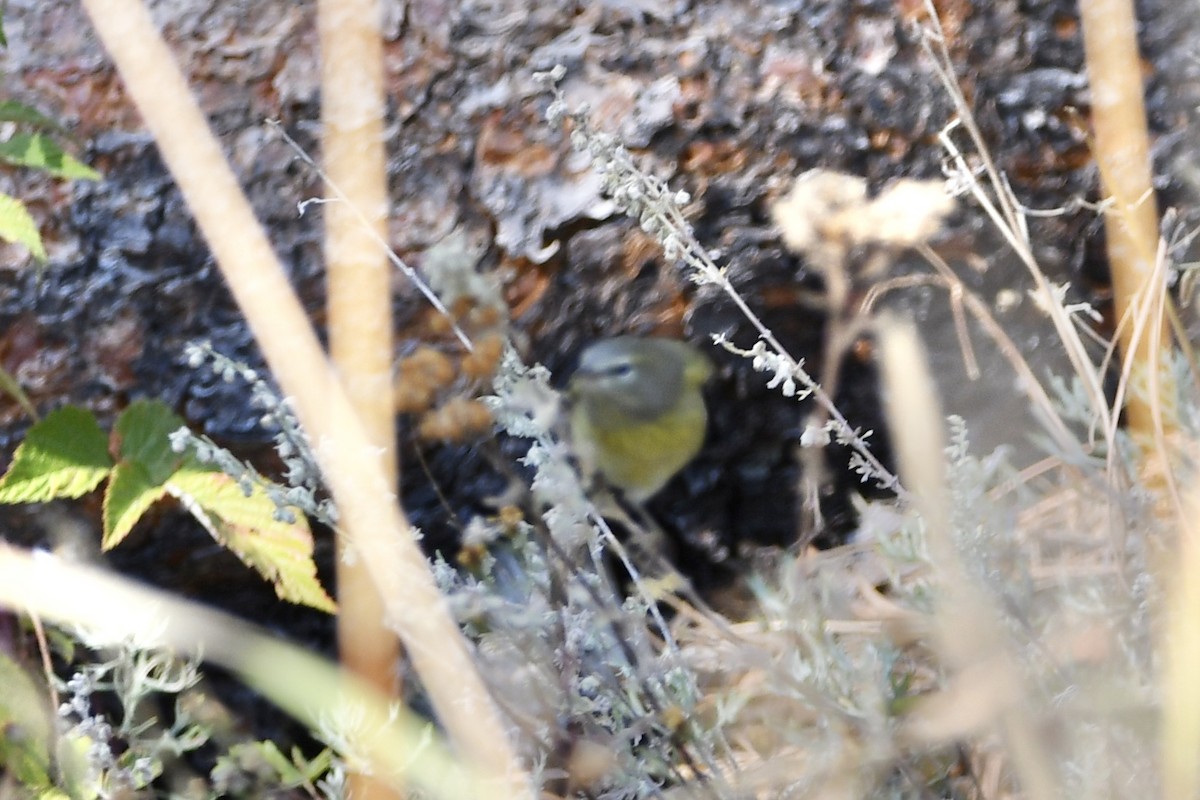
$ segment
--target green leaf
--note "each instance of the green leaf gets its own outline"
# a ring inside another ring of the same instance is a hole
[[[14,376],[0,366],[0,390],[10,395],[32,419],[37,420],[38,414],[30,399]]]
[[[306,759],[299,747],[292,747],[290,760],[271,739],[236,745],[229,752],[242,765],[264,762],[274,770],[277,777],[273,782],[281,788],[288,789],[314,784],[330,769],[333,759],[333,753],[328,747],[311,760]]]
[[[127,537],[134,525],[149,508],[166,494],[166,487],[150,479],[145,468],[140,463],[122,461],[112,471],[112,477],[106,489],[103,512],[103,527],[102,550],[107,551],[116,546]]]
[[[61,498],[77,498],[93,490],[111,471],[113,464],[107,449],[107,438],[90,412],[74,406],[67,406],[53,412],[32,427],[16,451],[10,468],[0,480],[0,503],[41,502]]]
[[[304,772],[307,783],[314,783],[331,768],[333,761],[333,753],[330,748],[326,748],[314,758],[305,764],[303,753],[294,745],[292,752],[293,762],[298,765],[304,765]]]
[[[256,486],[247,497],[235,480],[220,472],[185,465],[167,481],[167,490],[182,502],[219,542],[274,584],[277,595],[283,599],[333,613],[337,607],[317,580],[311,532],[304,517],[298,513],[294,524],[274,519],[275,505],[261,488]]]
[[[24,246],[38,261],[45,262],[47,255],[40,234],[32,217],[23,203],[9,195],[0,192],[0,238]]]
[[[185,459],[184,455],[175,452],[171,449],[169,435],[186,424],[161,401],[137,401],[130,405],[119,417],[113,429],[111,450],[124,462],[136,463],[145,470],[147,479],[155,485],[161,485],[181,466]]]
[[[99,795],[99,782],[94,775],[90,775],[90,760],[88,756],[93,744],[93,739],[76,731],[58,737],[55,746],[55,764],[60,777],[59,784],[66,789],[67,796],[74,800],[96,800]],[[46,797],[56,797],[54,794]]]
[[[42,114],[34,108],[23,103],[9,100],[10,101],[0,101],[0,121],[27,124],[43,130],[61,131],[62,127],[58,122]]]
[[[165,482],[187,460],[185,455],[173,452],[168,435],[184,426],[184,421],[160,401],[144,400],[132,403],[119,417],[111,434],[109,450],[117,455],[118,461],[105,494],[102,549],[106,551],[116,546],[127,537],[139,518],[166,493]]]
[[[57,656],[67,663],[74,663],[77,649],[79,644],[73,637],[56,627],[46,627],[45,630],[52,654]]]
[[[0,654],[0,715],[0,768],[0,773],[9,773],[23,787],[39,790],[49,789],[52,784],[49,775],[50,759],[49,747],[51,730],[49,714],[42,701],[42,695],[31,678],[14,662],[4,655]]]
[[[33,134],[15,134],[6,141],[0,142],[0,161],[5,161],[11,164],[39,169],[61,178],[74,179],[99,180],[102,176],[98,172],[79,161],[64,151],[52,138],[40,133]]]
[[[257,750],[259,756],[273,768],[278,775],[283,788],[295,788],[304,784],[305,777],[287,757],[279,750],[277,745],[270,740],[249,743],[249,747]]]

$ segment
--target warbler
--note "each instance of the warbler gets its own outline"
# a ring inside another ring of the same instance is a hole
[[[599,473],[609,485],[621,490],[627,499],[639,504],[656,494],[669,480],[696,456],[704,442],[707,426],[707,412],[701,388],[714,372],[711,361],[692,345],[681,341],[656,337],[622,336],[598,341],[585,349],[568,386],[571,439],[586,474]]]

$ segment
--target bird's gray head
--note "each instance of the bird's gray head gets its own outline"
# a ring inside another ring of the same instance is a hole
[[[674,340],[650,337],[621,336],[599,341],[586,348],[581,355],[578,367],[570,382],[571,394],[576,401],[601,404],[637,418],[651,419],[669,410],[682,392],[688,360],[697,357],[690,345]]]

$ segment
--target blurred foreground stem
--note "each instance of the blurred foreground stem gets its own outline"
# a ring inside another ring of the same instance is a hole
[[[294,401],[297,414],[316,447],[322,471],[338,507],[342,525],[383,598],[388,626],[399,632],[440,719],[457,748],[457,754],[511,795],[528,795],[530,788],[496,707],[481,678],[466,643],[437,588],[427,562],[395,498],[395,485],[383,472],[377,452],[324,353],[300,303],[193,96],[145,7],[137,0],[84,0],[83,4],[152,134],[284,393]]]

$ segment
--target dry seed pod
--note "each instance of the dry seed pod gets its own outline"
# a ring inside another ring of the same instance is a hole
[[[430,387],[408,380],[396,379],[393,389],[393,398],[394,410],[398,413],[420,413],[426,411],[432,406],[434,398],[434,391]]]
[[[436,392],[454,380],[455,374],[454,366],[447,356],[439,351],[430,347],[423,346],[398,363],[394,383],[394,407],[399,412],[423,412],[431,406]]]
[[[467,296],[462,296],[454,300],[451,306],[450,311],[453,318],[460,321],[466,318],[476,305],[475,300]]]
[[[503,354],[504,344],[504,337],[498,333],[492,333],[481,337],[476,341],[474,350],[462,359],[461,368],[463,375],[473,380],[481,380],[490,377],[495,374]]]
[[[434,337],[438,337],[449,336],[453,331],[454,321],[447,313],[434,309],[430,309],[427,314],[426,319],[426,326],[430,334]]]
[[[524,513],[519,506],[511,505],[505,505],[498,512],[497,519],[507,535],[515,535],[518,531],[520,526],[525,520]]]
[[[418,434],[422,439],[459,443],[486,432],[492,424],[491,412],[480,401],[460,397],[450,398],[446,404],[425,414],[418,425]]]
[[[473,329],[478,330],[485,330],[495,328],[501,325],[504,321],[500,309],[493,305],[478,306],[469,313],[467,320]]]
[[[469,544],[462,547],[458,552],[456,556],[456,560],[459,565],[468,571],[475,572],[479,571],[487,554],[487,547],[481,544]]]

